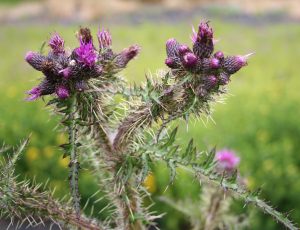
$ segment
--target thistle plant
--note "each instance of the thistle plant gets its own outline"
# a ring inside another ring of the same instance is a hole
[[[155,77],[147,76],[145,84],[129,86],[119,74],[140,52],[140,46],[133,45],[119,52],[113,50],[111,34],[106,30],[98,30],[97,39],[93,39],[90,29],[81,27],[77,34],[79,46],[71,51],[65,48],[65,42],[57,33],[53,34],[48,44],[50,48],[47,55],[31,51],[26,54],[25,59],[31,66],[44,74],[41,82],[35,87],[27,92],[29,102],[49,95],[48,105],[61,119],[62,131],[67,133],[69,141],[61,146],[64,152],[63,157],[69,157],[69,178],[71,202],[60,201],[56,200],[40,186],[29,185],[29,181],[19,183],[12,175],[8,181],[6,170],[2,170],[4,176],[1,180],[0,214],[26,220],[33,224],[38,223],[30,219],[50,220],[67,229],[147,229],[151,226],[156,226],[156,218],[162,218],[162,214],[152,212],[143,202],[145,196],[150,196],[143,183],[156,163],[165,162],[170,172],[170,185],[175,179],[178,166],[190,172],[201,182],[204,190],[201,200],[216,200],[221,203],[220,194],[226,193],[231,197],[239,198],[247,204],[252,204],[275,219],[289,229],[296,229],[292,222],[284,215],[275,210],[258,197],[258,193],[249,191],[240,181],[237,165],[240,159],[226,151],[216,153],[215,149],[198,151],[192,138],[186,146],[180,146],[177,141],[177,128],[173,125],[181,119],[188,123],[190,119],[211,115],[211,107],[226,91],[233,75],[247,64],[250,54],[245,55],[225,56],[222,51],[215,52],[215,43],[213,30],[207,22],[202,22],[192,34],[192,47],[180,43],[173,37],[166,42],[166,66],[170,69],[160,73]],[[104,196],[108,201],[107,208],[111,213],[105,221],[95,214],[93,218],[85,215],[80,204],[80,192],[78,186],[80,165],[85,162],[90,167]],[[220,226],[217,221],[209,224],[204,218],[196,229],[212,229],[205,226]],[[1,167],[13,169],[14,161],[9,160]]]

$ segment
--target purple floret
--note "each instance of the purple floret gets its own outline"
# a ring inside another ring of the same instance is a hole
[[[238,165],[240,161],[240,159],[233,151],[225,149],[221,150],[216,153],[216,159],[219,167],[226,171],[231,171],[235,169]]]
[[[97,57],[97,55],[95,51],[93,46],[92,41],[85,43],[81,40],[80,41],[80,47],[76,48],[75,50],[76,56],[76,60],[80,63],[84,65],[84,66],[91,67],[95,64]]]
[[[64,47],[64,40],[56,33],[54,33],[50,39],[49,41],[49,45],[52,49],[54,54],[63,54],[65,52]]]
[[[35,87],[28,91],[27,93],[29,96],[29,97],[25,99],[28,101],[32,101],[38,99],[41,95],[41,91],[40,87],[36,86],[38,87]]]

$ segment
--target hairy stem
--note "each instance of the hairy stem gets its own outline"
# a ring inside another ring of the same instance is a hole
[[[76,95],[75,95],[70,98],[69,111],[68,121],[69,121],[68,129],[69,137],[69,141],[70,149],[69,147],[70,161],[70,165],[69,163],[70,171],[69,175],[71,194],[73,201],[73,205],[77,216],[79,217],[80,215],[80,197],[78,184],[79,170],[79,165],[77,149],[77,145],[76,141],[77,137],[76,118],[75,116],[76,112]]]
[[[78,227],[83,229],[94,230],[100,230],[104,228],[99,227],[100,223],[97,222],[82,215],[78,215],[68,204],[62,204],[53,198],[49,193],[45,192],[40,192],[37,188],[33,187],[29,187],[26,183],[18,184],[14,184],[13,189],[14,193],[13,200],[11,205],[6,204],[5,206],[1,207],[3,203],[0,203],[0,208],[4,210],[9,217],[16,216],[20,219],[28,219],[28,217],[35,218],[43,224],[43,220],[50,220],[58,225],[65,224],[69,226]],[[0,195],[1,197],[5,196],[5,192],[3,193],[0,188]],[[34,221],[36,225],[39,222]]]
[[[246,202],[247,205],[249,203],[254,205],[260,209],[265,213],[270,215],[271,216],[278,222],[282,224],[287,228],[291,230],[297,230],[298,228],[283,214],[274,209],[274,208],[261,199],[255,194],[249,192],[242,188],[238,187],[238,185],[236,184],[231,183],[225,179],[220,181],[220,177],[214,175],[204,169],[200,167],[195,165],[194,167],[193,165],[193,170],[188,169],[187,167],[182,167],[184,168],[195,173],[198,177],[201,181],[201,179],[205,179],[219,186],[221,186],[222,189],[230,191],[235,195]]]

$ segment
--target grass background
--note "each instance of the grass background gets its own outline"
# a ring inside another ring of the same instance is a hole
[[[286,212],[292,210],[291,217],[300,223],[300,153],[299,90],[300,26],[291,24],[270,24],[251,26],[213,20],[211,24],[215,30],[215,36],[221,40],[216,46],[216,50],[223,50],[225,54],[244,54],[255,51],[255,56],[249,61],[249,65],[234,76],[229,87],[229,95],[225,104],[216,104],[213,116],[214,122],[190,121],[188,132],[185,125],[181,124],[180,135],[182,143],[187,143],[192,136],[201,150],[215,145],[219,148],[227,147],[236,151],[241,156],[241,170],[250,188],[264,187],[262,196],[266,198],[281,211]],[[36,177],[37,182],[50,179],[49,187],[56,187],[56,195],[61,196],[68,193],[67,170],[68,161],[61,158],[62,154],[57,146],[65,142],[66,137],[55,130],[57,118],[50,116],[42,100],[35,102],[24,102],[24,92],[36,84],[40,75],[24,61],[24,55],[29,50],[38,50],[43,42],[49,38],[50,32],[57,31],[65,38],[67,46],[72,47],[78,45],[74,36],[77,26],[48,25],[44,26],[13,26],[7,25],[0,28],[0,52],[3,56],[0,60],[0,142],[15,145],[22,139],[32,134],[31,142],[18,166],[18,173],[23,177]],[[123,73],[130,82],[141,82],[148,71],[155,73],[157,69],[164,68],[165,42],[169,37],[175,37],[181,42],[190,44],[190,22],[175,25],[163,24],[146,24],[131,26],[111,26],[110,30],[113,36],[113,48],[119,50],[134,43],[142,45],[142,53]],[[198,199],[199,185],[188,175],[181,172],[176,183],[163,193],[168,182],[168,173],[163,165],[155,168],[155,174],[151,181],[151,188],[157,209],[168,212],[160,223],[161,229],[185,229],[187,218],[158,201],[156,197],[163,194],[178,199],[186,197]],[[87,170],[82,169],[80,189],[83,195],[83,202],[97,190],[91,173]],[[271,218],[266,218],[263,214],[254,212],[251,216],[251,229],[281,229],[281,226],[275,225]],[[96,33],[98,25],[91,25],[92,29]]]

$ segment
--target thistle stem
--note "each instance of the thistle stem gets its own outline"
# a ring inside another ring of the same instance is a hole
[[[68,117],[68,125],[69,143],[70,147],[69,151],[70,157],[69,169],[70,167],[69,178],[70,184],[71,194],[73,201],[73,206],[75,210],[77,217],[80,218],[80,197],[78,184],[79,170],[79,165],[76,140],[77,138],[76,117],[75,118],[76,112],[76,95],[74,95],[69,99],[70,101],[68,107],[69,114]]]

